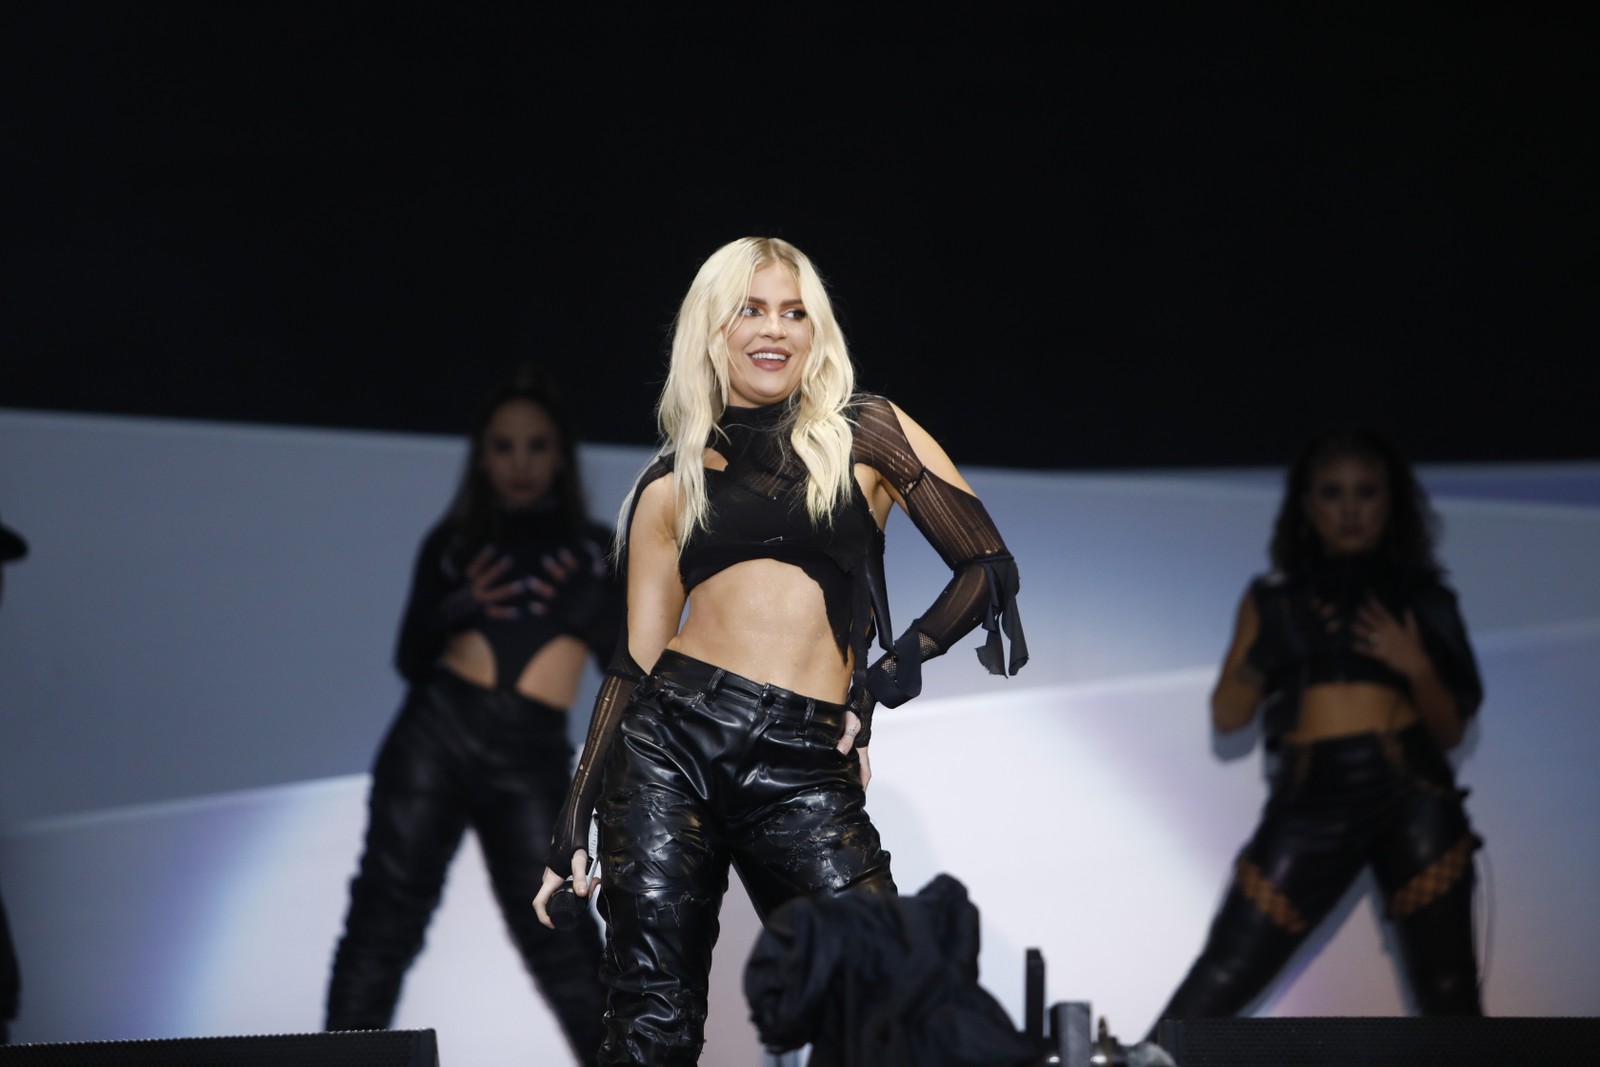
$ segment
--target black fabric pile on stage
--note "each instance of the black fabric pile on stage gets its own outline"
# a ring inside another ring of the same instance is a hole
[[[941,873],[912,898],[869,893],[795,899],[770,917],[747,962],[743,983],[752,1018],[765,1045],[777,1051],[812,1045],[810,1067],[1020,1067],[1040,1063],[1041,1050],[1016,1029],[1003,1007],[978,984],[979,916],[960,881]]]

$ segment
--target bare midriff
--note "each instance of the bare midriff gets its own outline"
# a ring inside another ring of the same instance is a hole
[[[1395,733],[1419,721],[1415,710],[1406,696],[1389,686],[1363,682],[1343,682],[1311,685],[1303,693],[1296,727],[1283,738],[1290,743],[1301,744],[1361,733]]]
[[[822,700],[839,703],[846,699],[851,675],[851,658],[840,650],[828,622],[822,591],[813,579],[796,566],[769,559],[755,559],[733,565],[703,581],[689,596],[686,618],[666,647],[748,678]]]
[[[841,651],[829,625],[823,593],[817,583],[797,566],[769,559],[753,559],[730,566],[700,583],[688,597],[685,619],[666,647],[753,680],[833,703],[847,701],[854,660],[848,649]],[[852,472],[881,530],[892,502],[875,470],[858,462]],[[720,470],[726,463],[714,450],[706,450],[707,466]]]
[[[576,638],[563,635],[555,638],[541,648],[523,669],[514,688],[522,695],[559,709],[568,709],[575,699],[588,654],[587,647]],[[495,659],[487,639],[477,631],[465,631],[451,639],[439,660],[445,667],[466,681],[485,688],[493,688],[497,684]]]

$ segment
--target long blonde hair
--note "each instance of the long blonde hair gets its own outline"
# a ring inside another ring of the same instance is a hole
[[[680,549],[694,531],[706,525],[709,506],[705,483],[703,453],[727,404],[730,371],[726,336],[748,298],[752,279],[758,269],[781,263],[795,278],[812,330],[812,342],[796,397],[791,399],[790,444],[808,472],[806,502],[812,521],[825,525],[849,497],[853,475],[850,457],[852,433],[844,411],[854,391],[854,369],[823,282],[810,260],[792,244],[777,238],[741,238],[719,248],[700,267],[681,305],[674,327],[668,375],[657,408],[657,422],[664,442],[661,455],[672,455],[676,495],[675,536]]]

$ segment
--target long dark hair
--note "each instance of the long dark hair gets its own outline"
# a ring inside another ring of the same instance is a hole
[[[1376,551],[1395,565],[1437,576],[1441,569],[1434,555],[1440,521],[1409,464],[1386,437],[1368,427],[1341,428],[1312,437],[1302,445],[1287,473],[1284,493],[1268,552],[1274,567],[1293,574],[1322,558],[1324,549],[1304,513],[1303,501],[1318,470],[1331,461],[1350,458],[1377,464],[1385,470],[1390,498],[1389,514]]]
[[[582,529],[587,519],[586,501],[575,454],[575,437],[569,413],[550,374],[533,364],[519,364],[484,399],[469,428],[469,449],[461,480],[446,515],[467,538],[491,538],[497,534],[502,509],[482,466],[485,433],[497,410],[508,401],[523,400],[537,404],[549,415],[555,427],[561,461],[551,490],[562,518],[574,533]]]

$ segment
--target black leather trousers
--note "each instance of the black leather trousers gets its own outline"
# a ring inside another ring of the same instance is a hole
[[[1482,843],[1470,829],[1450,765],[1421,725],[1396,735],[1362,734],[1283,748],[1260,826],[1238,857],[1235,877],[1197,960],[1159,1018],[1234,1016],[1258,997],[1369,863],[1381,890],[1417,1011],[1425,1015],[1482,1015],[1471,920],[1472,854]]]
[[[411,691],[375,760],[365,848],[352,889],[344,934],[336,952],[328,994],[326,1028],[332,1030],[387,1028],[391,1021],[404,975],[420,949],[450,863],[468,826],[477,834],[497,900],[515,944],[581,1062],[591,1064],[600,1040],[605,991],[599,980],[600,935],[592,922],[563,933],[539,925],[530,903],[541,885],[548,839],[570,775],[571,750],[565,713],[512,692],[482,689],[441,668]]]
[[[601,807],[602,911],[608,923],[603,975],[611,990],[602,1064],[676,1065],[697,1063],[703,1041],[711,952],[719,932],[718,912],[733,864],[763,922],[783,902],[802,895],[835,894],[850,890],[895,892],[887,854],[866,812],[857,757],[837,752],[846,709],[753,681],[668,650],[634,694],[607,759]]]

